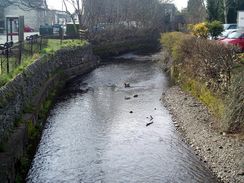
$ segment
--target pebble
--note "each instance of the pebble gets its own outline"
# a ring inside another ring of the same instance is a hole
[[[196,149],[196,150],[200,151],[198,150],[201,150],[201,148],[197,146]]]
[[[244,176],[244,170],[240,170],[237,174],[239,176]]]
[[[221,133],[213,130],[212,126],[216,127],[215,126],[215,120],[212,119],[211,114],[207,110],[207,108],[197,101],[195,101],[192,97],[185,95],[179,95],[185,93],[177,87],[171,87],[167,92],[164,97],[164,99],[167,104],[162,104],[169,108],[172,115],[173,126],[177,125],[175,118],[177,115],[177,120],[181,121],[180,126],[184,127],[185,139],[189,144],[201,161],[205,163],[213,170],[224,183],[235,182],[243,182],[244,176],[244,170],[240,166],[241,162],[240,161],[242,147],[244,146],[244,143],[239,142],[239,140],[234,140],[229,136],[227,132],[222,131]],[[205,123],[200,123],[201,120]],[[195,120],[198,118],[200,120]],[[199,148],[201,146],[202,150]]]

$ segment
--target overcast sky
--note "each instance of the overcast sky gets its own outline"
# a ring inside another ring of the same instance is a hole
[[[48,5],[50,9],[53,9],[62,10],[62,0],[47,0]],[[174,0],[174,2],[176,6],[178,9],[178,10],[182,10],[181,9],[186,7],[187,5],[187,1],[189,0]]]
[[[187,4],[188,0],[174,0],[174,2],[176,6],[178,9],[179,10],[183,9],[181,8],[186,8],[187,6]]]

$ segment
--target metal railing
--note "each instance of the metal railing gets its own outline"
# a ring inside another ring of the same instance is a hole
[[[40,52],[43,48],[47,46],[47,38],[40,36],[36,34],[37,35],[34,35],[28,36],[24,42],[15,43],[11,42],[7,42],[4,44],[0,44],[0,75],[2,74],[9,73],[12,71],[22,63],[28,57],[30,57],[37,53],[41,53]]]

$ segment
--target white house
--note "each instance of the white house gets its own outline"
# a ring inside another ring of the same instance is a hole
[[[9,5],[11,6],[6,7],[3,12],[4,16],[4,17],[13,16],[17,17],[18,16],[24,16],[25,21],[25,25],[27,25],[32,28],[36,31],[38,31],[40,26],[46,23],[48,23],[46,18],[47,12],[43,6],[43,9],[39,8],[40,9],[34,9],[13,5]]]

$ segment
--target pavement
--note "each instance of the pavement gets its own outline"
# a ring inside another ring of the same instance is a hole
[[[6,39],[6,34],[1,34],[0,37],[0,44],[4,44],[6,42],[7,38]],[[39,32],[27,32],[29,33],[24,33],[24,37],[26,38],[28,36],[36,34],[39,34]],[[13,36],[13,40],[14,42],[18,42],[18,36]]]

